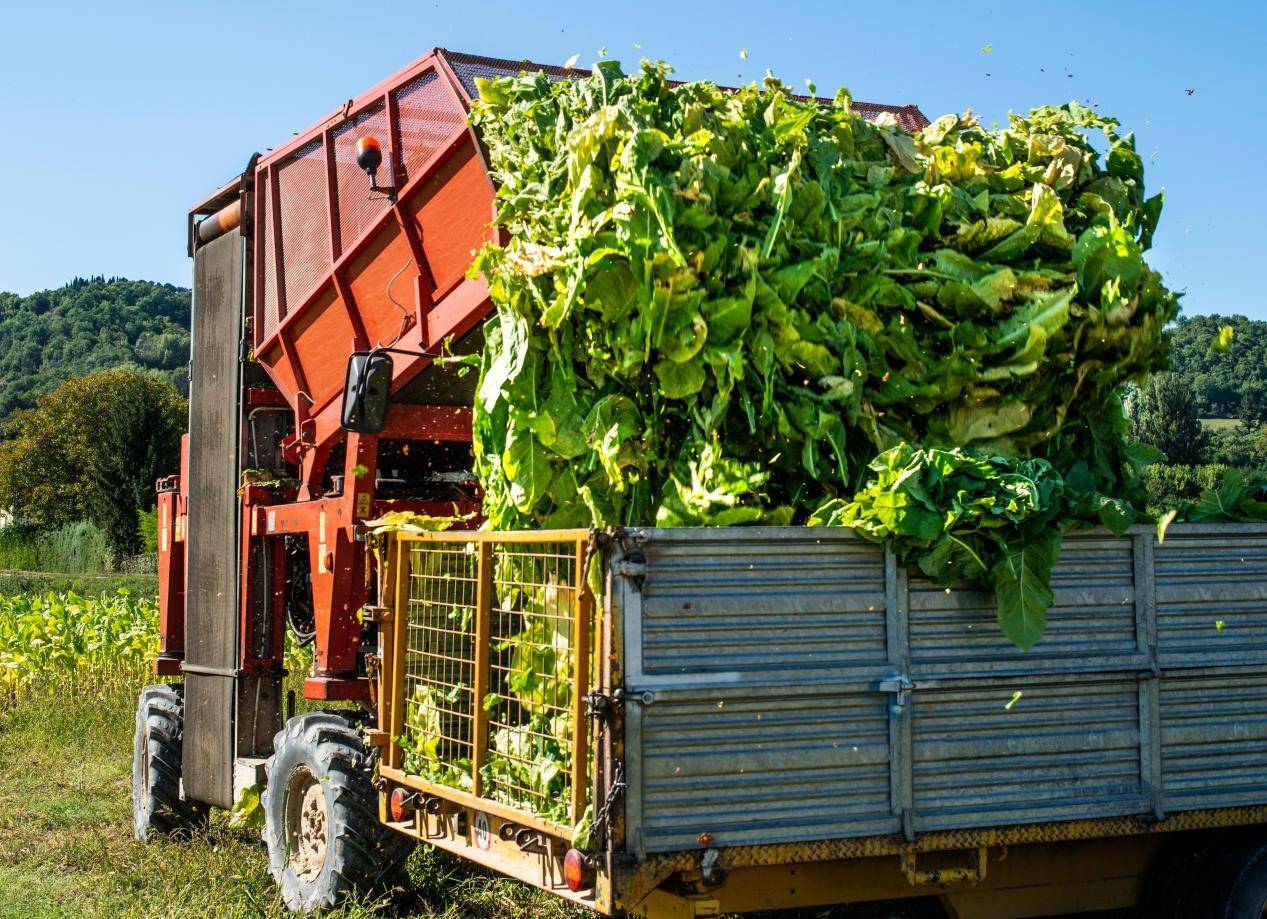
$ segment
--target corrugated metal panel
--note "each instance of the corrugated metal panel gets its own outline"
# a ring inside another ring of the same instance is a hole
[[[938,588],[898,567],[883,551],[842,530],[791,528],[627,531],[613,560],[617,572],[612,607],[623,627],[626,690],[626,815],[632,849],[639,855],[696,847],[703,831],[721,846],[1014,825],[1267,804],[1267,563],[1267,525],[1175,526],[1162,547],[1145,526],[1118,537],[1100,531],[1069,534],[1053,579],[1055,602],[1044,641],[1026,653],[1010,645],[998,631],[992,598],[977,591]]]
[[[814,839],[893,831],[897,825],[890,799],[890,723],[887,697],[875,688],[888,667],[886,624],[886,570],[884,550],[845,531],[792,528],[645,531],[641,546],[629,548],[630,559],[644,551],[648,574],[638,590],[628,580],[626,620],[626,741],[642,749],[639,758],[626,758],[638,851],[650,852],[695,846],[700,833],[711,833],[717,845]]]
[[[1267,678],[1259,669],[1247,672],[1197,675],[1173,674],[1161,679],[1160,706],[1163,801],[1167,811],[1263,803],[1267,798]]]
[[[642,843],[649,852],[695,847],[701,832],[710,833],[718,846],[833,838],[850,835],[891,832],[895,827],[889,800],[889,743],[886,699],[874,693],[808,699],[784,694],[764,697],[723,690],[705,697],[646,706],[641,733],[646,754],[642,764]]]
[[[920,830],[986,826],[1136,813],[1149,809],[1142,782],[1138,686],[1135,679],[1079,679],[1069,682],[1006,681],[987,687],[918,690],[913,695],[913,778],[915,827]]]
[[[1135,575],[1132,541],[1106,534],[1070,534],[1066,539],[1052,579],[1055,601],[1043,640],[1029,651],[1022,651],[1005,638],[997,625],[994,597],[986,592],[956,588],[949,591],[921,579],[910,579],[910,643],[913,672],[917,675],[939,673],[951,665],[962,674],[965,670],[1030,672],[1052,669],[1087,670],[1090,660],[1143,654],[1138,641]]]
[[[642,598],[642,632],[643,670],[646,674],[739,671],[752,674],[871,664],[886,661],[884,553],[882,547],[854,538],[830,537],[801,529],[794,537],[771,540],[735,539],[724,530],[702,531],[705,538],[675,541],[661,537],[647,543],[649,573]]]
[[[1216,530],[1174,527],[1164,543],[1154,548],[1156,575],[1158,650],[1162,665],[1267,662],[1267,532],[1254,533],[1243,528]]]

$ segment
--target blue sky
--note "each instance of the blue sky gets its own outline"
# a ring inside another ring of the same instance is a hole
[[[1267,287],[1262,281],[1267,185],[1263,180],[1261,134],[1267,112],[1267,5],[1247,2],[1175,3],[1067,0],[1062,4],[815,2],[796,3],[580,2],[519,3],[437,2],[371,4],[342,3],[5,3],[0,34],[0,176],[0,289],[28,293],[82,275],[105,274],[189,284],[183,225],[187,208],[243,168],[251,152],[274,146],[435,45],[505,57],[561,62],[575,54],[587,65],[602,47],[629,67],[643,56],[669,60],[683,77],[732,82],[760,78],[768,66],[792,84],[811,77],[824,94],[844,84],[861,100],[918,104],[930,117],[970,107],[988,122],[1036,105],[1078,99],[1096,104],[1136,133],[1153,188],[1166,187],[1167,203],[1152,259],[1172,287],[1185,290],[1186,313],[1237,312],[1267,320]]]

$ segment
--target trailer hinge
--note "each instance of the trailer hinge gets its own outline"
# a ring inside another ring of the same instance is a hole
[[[586,696],[585,705],[585,714],[588,719],[606,719],[623,709],[625,695],[622,687],[615,687],[609,694],[599,690],[592,691]]]
[[[619,575],[628,578],[640,581],[647,576],[648,570],[645,559],[635,556],[635,557],[618,563],[616,570]]]

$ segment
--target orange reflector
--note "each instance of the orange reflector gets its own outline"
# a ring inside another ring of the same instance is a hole
[[[564,874],[567,887],[573,892],[578,892],[592,885],[592,873],[583,853],[571,847],[567,852],[564,861]]]
[[[359,167],[369,173],[373,173],[381,165],[383,157],[380,142],[369,134],[358,139],[355,146],[356,156],[356,161]]]
[[[416,809],[417,794],[402,787],[395,787],[389,797],[389,812],[393,822],[403,822],[410,818]]]

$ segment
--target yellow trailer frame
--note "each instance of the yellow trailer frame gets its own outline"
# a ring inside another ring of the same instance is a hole
[[[381,819],[403,832],[579,902],[596,907],[593,895],[571,893],[563,880],[563,859],[590,806],[594,744],[585,709],[592,678],[595,604],[586,579],[596,540],[590,529],[503,533],[464,531],[386,533],[380,550],[380,636],[377,746],[381,747],[379,778]],[[416,792],[418,805],[404,821],[391,821],[389,794],[397,786]],[[549,781],[534,787],[526,776],[539,779],[548,774]],[[538,679],[527,682],[529,668]]]

